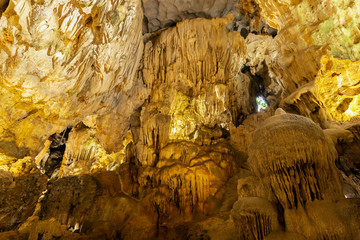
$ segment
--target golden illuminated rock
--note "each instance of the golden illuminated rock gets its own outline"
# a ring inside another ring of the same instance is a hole
[[[0,154],[0,170],[11,172],[13,175],[18,176],[29,174],[32,172],[37,171],[36,167],[31,158],[30,156],[22,158],[24,159],[19,159],[2,154]]]
[[[311,82],[299,88],[281,101],[279,106],[287,112],[297,114],[308,117],[308,118],[312,119],[315,123],[319,124],[321,128],[329,128],[329,120],[324,107],[322,101],[317,98],[315,92],[315,86],[314,82]]]
[[[264,19],[266,23],[278,30],[278,35],[274,38],[271,49],[271,64],[267,64],[271,73],[281,80],[285,87],[284,96],[288,96],[298,88],[314,80],[320,67],[320,57],[326,53],[341,58],[348,58],[354,61],[360,58],[359,52],[360,42],[358,41],[359,31],[358,25],[359,21],[359,12],[360,6],[358,1],[347,1],[329,0],[323,1],[291,0],[287,1],[273,0],[268,1],[262,0],[255,0],[255,5],[259,7],[260,14]]]
[[[62,162],[59,175],[61,177],[89,173],[93,173],[99,171],[103,171],[107,169],[107,166],[113,163],[116,165],[116,153],[112,156],[106,153],[107,152],[103,149],[95,135],[96,131],[94,128],[87,128],[86,126],[79,124],[81,125],[76,127],[69,133],[69,137],[66,144],[66,148]]]
[[[139,183],[138,194],[143,195],[145,190],[151,186],[153,190],[153,203],[159,215],[160,222],[166,221],[174,213],[207,212],[206,201],[216,193],[234,173],[235,163],[231,150],[222,139],[228,124],[237,120],[242,113],[251,113],[253,106],[250,102],[249,85],[250,79],[241,73],[241,68],[245,61],[246,46],[239,32],[228,32],[226,25],[233,20],[230,15],[228,18],[207,20],[205,19],[185,20],[173,28],[168,29],[149,39],[145,46],[143,76],[144,81],[150,90],[150,96],[141,109],[137,121],[132,129],[135,146],[134,156],[139,162],[134,161],[135,166],[139,166],[136,174],[130,182],[123,178],[123,182]],[[126,171],[134,171],[130,164]],[[129,192],[134,192],[134,188],[128,188]]]
[[[335,166],[335,160],[337,153],[332,143],[323,132],[321,128],[316,125],[310,120],[302,116],[290,114],[281,114],[272,117],[267,120],[264,125],[254,132],[252,144],[249,148],[249,164],[255,175],[262,179],[265,185],[272,190],[278,200],[284,208],[297,208],[309,201],[326,199],[333,200],[337,200],[343,197],[341,184],[338,171]]]
[[[351,224],[358,219],[358,212],[349,213],[347,209],[354,203],[345,199],[342,193],[342,186],[339,173],[335,166],[335,160],[337,156],[333,143],[327,136],[320,127],[316,126],[312,121],[304,117],[278,111],[276,116],[269,118],[262,127],[255,131],[249,153],[249,165],[254,174],[261,179],[269,191],[277,198],[272,200],[281,204],[284,210],[284,216],[286,231],[298,233],[309,239],[340,238],[351,239],[359,233],[358,228]],[[253,192],[257,194],[262,194],[262,192]],[[263,225],[256,229],[263,229]],[[258,210],[260,217],[262,212]]]
[[[68,125],[73,125],[84,117],[100,110],[104,112],[114,107],[120,96],[134,86],[132,80],[142,53],[142,43],[141,26],[142,18],[140,1],[136,0],[128,1],[45,1],[11,0],[6,10],[0,18],[0,113],[2,117],[0,121],[0,141],[13,143],[20,148],[25,148],[32,154],[39,150],[40,145],[51,133],[59,132]]]
[[[200,126],[204,125],[212,128],[216,125],[225,124],[235,121],[241,113],[249,113],[252,109],[248,101],[249,97],[249,79],[239,71],[245,62],[246,47],[240,33],[227,31],[226,24],[232,20],[230,15],[228,18],[210,20],[200,19],[181,22],[176,27],[163,32],[156,38],[146,43],[145,49],[143,74],[145,83],[151,90],[150,103],[143,107],[142,114],[154,114],[158,112],[164,115],[169,120],[164,120],[163,125],[168,125],[169,131],[169,139],[190,139],[195,138]],[[144,120],[149,121],[153,117],[147,116]]]
[[[182,1],[162,0],[64,0],[60,1],[0,0],[0,239],[185,239],[217,239],[222,240],[245,239],[356,239],[360,234],[360,185],[359,141],[360,90],[359,75],[360,45],[359,18],[360,1],[340,0],[240,0],[186,0]]]
[[[356,1],[330,0],[321,1],[295,0],[284,1],[276,0],[265,1],[261,0],[255,0],[261,10],[261,14],[269,25],[279,30],[282,34],[291,35],[296,34],[300,40],[299,44],[308,46],[315,45],[325,45],[329,44],[331,54],[338,57],[350,58],[351,60],[355,60],[359,59],[359,28],[358,30],[360,2]]]
[[[327,56],[324,56],[321,60],[321,68],[315,81],[316,95],[320,101],[324,104],[328,115],[334,120],[341,121],[349,120],[354,117],[360,117],[360,62],[352,62],[349,60],[342,60]]]

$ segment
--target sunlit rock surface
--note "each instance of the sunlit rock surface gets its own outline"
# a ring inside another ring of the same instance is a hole
[[[274,0],[267,1],[259,0],[255,0],[261,10],[261,14],[269,25],[279,30],[282,34],[291,35],[296,34],[301,43],[297,47],[316,45],[325,45],[329,44],[329,50],[332,55],[341,58],[348,58],[353,61],[359,59],[359,29],[358,25],[359,21],[359,13],[360,5],[359,1],[333,0],[317,1],[299,0],[284,1]]]
[[[149,0],[79,1],[75,0],[53,1],[0,1],[0,239],[220,239],[286,239],[357,239],[360,234],[360,145],[358,60],[359,56],[359,1],[257,0],[233,1],[179,1]]]
[[[352,62],[349,60],[342,60],[326,56],[324,56],[321,61],[321,69],[315,81],[317,98],[324,104],[328,114],[333,120],[342,121],[349,120],[354,117],[360,117],[360,83],[359,78],[360,62]]]
[[[348,58],[353,61],[359,58],[358,52],[359,44],[358,38],[359,32],[358,25],[359,1],[338,1],[334,0],[320,1],[295,0],[293,1],[281,1],[273,0],[269,1],[255,0],[266,23],[279,30],[275,42],[280,51],[273,59],[278,59],[277,64],[277,74],[281,74],[286,83],[286,88],[292,92],[298,87],[314,80],[316,74],[320,67],[319,60],[326,51],[333,56],[341,58]]]

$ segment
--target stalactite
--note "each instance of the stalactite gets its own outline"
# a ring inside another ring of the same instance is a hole
[[[231,212],[232,217],[236,227],[237,228],[238,238],[242,240],[262,240],[273,231],[277,230],[279,226],[277,214],[277,210],[271,203],[264,199],[256,197],[246,197],[239,200],[235,203]]]
[[[268,120],[265,125],[254,133],[249,154],[249,164],[256,175],[262,179],[273,192],[283,207],[290,208],[297,208],[299,204],[304,205],[307,201],[320,200],[325,198],[332,199],[341,199],[342,195],[342,187],[340,183],[339,174],[335,166],[336,152],[332,144],[319,127],[309,120],[301,116],[289,114],[275,116]],[[328,181],[332,182],[331,186]]]

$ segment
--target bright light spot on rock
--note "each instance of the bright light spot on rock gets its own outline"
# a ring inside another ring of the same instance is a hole
[[[353,115],[353,112],[350,108],[346,110],[345,113],[345,114],[349,116]]]
[[[333,120],[342,121],[347,121],[354,117],[360,116],[360,90],[359,86],[360,70],[360,61],[354,61],[339,59],[325,55],[321,60],[321,68],[315,80],[315,96],[323,103],[327,113]]]
[[[56,52],[58,53],[54,54],[54,57],[59,60],[62,60],[64,58],[64,54],[61,52]]]
[[[345,112],[345,113],[349,118],[354,117],[358,115],[357,107],[358,107],[356,103],[358,99],[358,96],[356,96],[350,104],[348,108]]]
[[[268,105],[266,102],[265,98],[263,96],[259,96],[256,98],[256,102],[258,106],[257,112],[258,111],[259,113],[261,109],[265,109],[269,106]]]
[[[337,77],[337,79],[338,85],[337,83],[338,88],[341,88],[343,80],[343,78],[344,77],[341,76]]]

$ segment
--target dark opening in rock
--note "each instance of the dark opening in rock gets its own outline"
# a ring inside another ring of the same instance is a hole
[[[3,12],[5,12],[8,7],[10,1],[8,0],[0,0],[0,17],[1,17]]]
[[[40,162],[40,167],[48,177],[52,177],[52,176],[57,174],[61,164],[65,150],[66,142],[68,138],[69,132],[71,131],[72,127],[73,126],[68,126],[64,131],[58,134],[54,134],[49,137],[49,139],[51,142],[49,149],[48,148],[47,153],[44,157]]]

